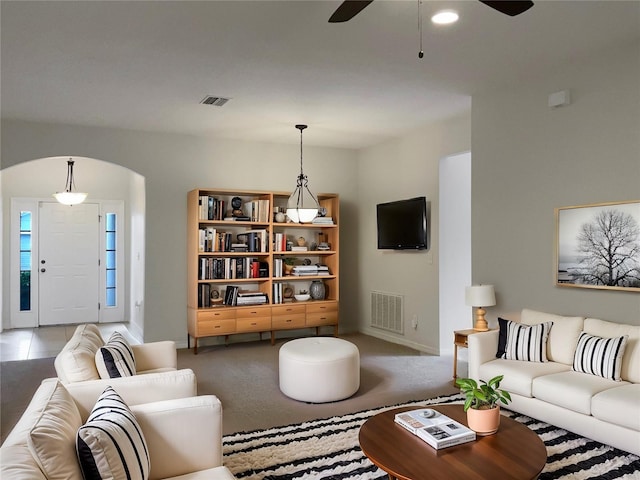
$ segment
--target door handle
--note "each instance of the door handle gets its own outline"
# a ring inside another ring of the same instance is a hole
[[[45,268],[41,268],[40,271],[41,272],[43,273],[47,271],[46,270]]]

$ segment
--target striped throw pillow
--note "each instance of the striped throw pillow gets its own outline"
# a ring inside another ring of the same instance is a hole
[[[136,367],[134,355],[130,345],[122,334],[118,332],[114,332],[104,346],[100,347],[96,353],[95,358],[96,367],[101,378],[115,378],[119,377],[132,376],[136,374]]]
[[[506,325],[507,329],[507,335],[505,348],[505,352],[501,357],[505,359],[533,362],[547,362],[547,344],[548,336],[554,322],[547,322],[534,325],[527,325],[511,321],[507,321]]]
[[[582,332],[579,338],[574,358],[573,367],[574,371],[580,372],[602,377],[616,381],[621,381],[621,373],[622,359],[628,339],[627,335],[619,337],[607,338],[595,336]]]
[[[145,480],[149,479],[150,463],[147,445],[139,425],[134,415],[115,390],[109,386],[104,391],[98,399],[86,423],[78,429],[76,440],[76,449],[84,480],[120,479],[139,480]]]

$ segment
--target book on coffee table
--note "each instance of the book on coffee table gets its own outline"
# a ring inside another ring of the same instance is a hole
[[[422,409],[411,410],[396,414],[394,420],[400,425],[423,440],[432,447],[436,449],[440,449],[476,440],[476,433],[460,423],[440,413],[433,409],[424,408]]]

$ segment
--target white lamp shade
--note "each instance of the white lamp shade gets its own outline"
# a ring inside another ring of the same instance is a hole
[[[467,306],[484,307],[497,305],[496,304],[494,285],[472,285],[465,288],[465,302]]]
[[[64,191],[66,192],[61,192],[53,194],[53,197],[60,203],[66,205],[74,205],[82,203],[86,198],[88,194],[87,193]]]
[[[290,218],[292,222],[297,223],[310,223],[317,216],[318,210],[317,208],[287,208],[286,215]]]

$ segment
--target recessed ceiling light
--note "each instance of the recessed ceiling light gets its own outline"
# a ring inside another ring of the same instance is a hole
[[[431,17],[431,21],[436,24],[442,25],[446,25],[454,23],[459,19],[458,13],[452,10],[443,10],[438,12]]]

